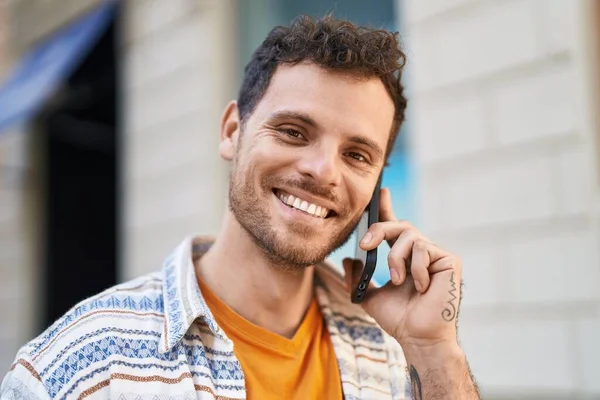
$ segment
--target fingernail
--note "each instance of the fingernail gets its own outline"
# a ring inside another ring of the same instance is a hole
[[[372,240],[372,236],[371,232],[367,232],[363,238],[362,241],[363,244],[367,244],[368,243]]]
[[[398,273],[395,269],[391,268],[390,271],[390,275],[392,283],[396,284],[399,283],[400,278]]]
[[[420,282],[421,281],[416,280],[415,279],[414,284],[418,292],[421,292],[422,290],[422,286]]]

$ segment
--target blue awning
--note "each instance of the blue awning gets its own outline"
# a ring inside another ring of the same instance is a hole
[[[71,75],[95,44],[106,28],[114,13],[114,1],[107,1],[89,13],[62,29],[34,48],[18,63],[13,72],[0,87],[0,133],[12,126],[26,122],[38,113],[46,101],[64,80]]]

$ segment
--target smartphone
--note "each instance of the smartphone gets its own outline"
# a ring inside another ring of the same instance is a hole
[[[377,262],[377,248],[367,251],[361,249],[359,245],[360,241],[367,232],[370,226],[379,221],[379,211],[381,184],[381,176],[377,183],[372,197],[361,218],[357,228],[357,237],[355,259],[361,262],[363,267],[360,278],[351,294],[351,301],[354,303],[361,303],[364,297],[375,270]]]

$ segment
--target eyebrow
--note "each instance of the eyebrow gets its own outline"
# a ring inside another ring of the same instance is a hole
[[[286,118],[296,119],[316,129],[318,126],[317,122],[312,118],[304,113],[286,110],[280,110],[282,111],[277,111],[269,115],[269,120],[283,119]],[[377,155],[377,156],[382,157],[384,156],[384,152],[381,148],[376,142],[369,138],[363,135],[354,135],[347,139],[354,143],[367,146],[373,149]]]
[[[384,153],[383,151],[378,144],[374,141],[364,136],[360,135],[356,135],[349,138],[349,141],[355,143],[364,145],[372,148],[376,153],[378,157],[383,157]]]
[[[269,120],[278,119],[290,118],[299,120],[312,127],[318,127],[316,121],[309,116],[303,113],[286,110],[280,110],[282,111],[277,111],[269,115]]]

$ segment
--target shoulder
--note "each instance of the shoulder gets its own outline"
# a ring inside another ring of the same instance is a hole
[[[351,302],[350,297],[342,271],[329,263],[323,263],[318,267],[317,274],[318,280],[321,286],[325,289],[327,296],[326,304],[322,305],[322,309],[329,310],[333,318],[337,320],[338,327],[348,330],[351,337],[354,341],[368,342],[379,347],[389,353],[391,358],[398,359],[403,359],[403,353],[399,344],[384,331],[380,327],[377,323],[363,308],[360,304],[355,304]]]
[[[32,366],[30,358],[25,352],[20,351],[15,362],[11,367],[9,371],[4,378],[0,387],[0,398],[5,399],[25,399],[29,400],[48,399],[50,398],[43,383],[38,374]]]
[[[88,378],[96,380],[110,372],[108,367],[114,355],[124,351],[135,352],[157,348],[164,325],[163,285],[160,273],[154,273],[113,287],[97,295],[81,301],[60,318],[41,334],[21,348],[2,386],[2,399],[7,393],[23,390],[21,383],[30,388],[36,388],[30,397],[15,397],[18,398],[44,398],[42,393],[51,398],[64,395],[69,388]]]
[[[350,352],[354,357],[359,354],[368,360],[380,360],[387,364],[387,369],[390,373],[392,385],[399,381],[399,387],[393,388],[400,392],[403,388],[406,378],[406,363],[403,351],[398,342],[381,329],[374,319],[358,304],[352,304],[342,271],[329,263],[322,263],[317,270],[317,277],[319,284],[324,290],[326,294],[326,300],[321,302],[323,311],[334,322],[330,329],[346,339],[352,347]],[[372,363],[373,368],[379,368],[380,363]]]

